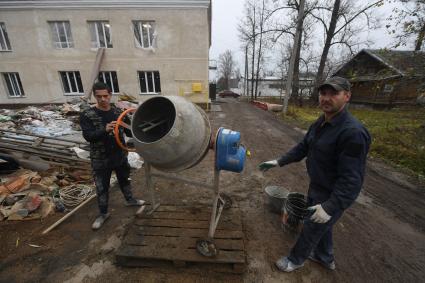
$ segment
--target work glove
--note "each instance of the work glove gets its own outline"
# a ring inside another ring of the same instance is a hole
[[[313,215],[309,218],[314,222],[319,223],[324,223],[328,222],[331,218],[331,216],[327,214],[320,204],[314,206],[308,207],[308,210],[313,211],[314,211]]]
[[[264,172],[270,169],[271,168],[276,167],[278,165],[278,161],[276,160],[272,160],[264,162],[263,162],[258,165],[258,167],[260,170]]]

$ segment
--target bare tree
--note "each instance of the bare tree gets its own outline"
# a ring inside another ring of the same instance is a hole
[[[389,2],[400,4],[395,7],[392,12],[393,12],[387,19],[389,23],[386,26],[389,33],[395,36],[396,41],[394,45],[395,48],[402,46],[406,46],[412,37],[415,38],[415,51],[418,51],[425,47],[424,41],[425,35],[425,0],[390,0]],[[402,28],[398,29],[400,25]]]
[[[254,67],[255,57],[255,48],[256,28],[257,30],[256,21],[256,5],[254,0],[246,0],[244,10],[245,15],[242,19],[239,25],[238,24],[239,37],[242,42],[246,52],[246,57],[247,61],[246,68],[246,80],[248,80],[249,75],[248,53],[250,44],[252,46],[251,51],[251,99],[254,99],[254,79],[253,81],[255,71]],[[247,87],[248,89],[248,82]]]
[[[274,5],[272,10],[268,11],[267,17],[274,19],[269,29],[264,31],[263,33],[273,33],[273,37],[272,42],[276,42],[280,40],[287,42],[292,42],[295,37],[295,30],[298,25],[299,35],[297,42],[289,45],[287,43],[284,48],[293,48],[290,46],[297,46],[294,59],[293,76],[290,92],[292,96],[298,97],[299,91],[300,67],[300,62],[302,59],[302,52],[310,51],[307,47],[308,41],[311,37],[312,25],[312,21],[307,18],[307,17],[311,11],[317,8],[318,4],[318,0],[306,2],[304,6],[304,16],[298,20],[298,14],[300,7],[300,0],[275,0]]]
[[[332,7],[329,6],[329,0],[326,0],[324,6],[312,12],[311,14],[318,22],[322,23],[325,33],[325,41],[318,69],[315,80],[315,89],[312,96],[312,101],[317,101],[318,92],[317,87],[325,80],[324,71],[330,48],[335,45],[341,45],[347,47],[354,54],[353,46],[358,46],[362,43],[356,40],[356,35],[366,28],[369,28],[372,23],[371,19],[373,19],[370,13],[370,9],[383,4],[383,0],[368,3],[362,6],[358,6],[349,0],[345,1],[337,0],[334,1]],[[329,22],[325,20],[330,17],[327,11],[331,11],[331,14]],[[364,23],[358,24],[362,20],[366,21],[366,26]]]
[[[229,89],[229,81],[234,72],[235,66],[235,64],[232,53],[230,50],[226,50],[225,52],[219,55],[218,66],[218,70],[219,76],[223,81],[223,88],[225,89]]]
[[[265,23],[264,19],[265,7],[265,0],[262,0],[262,4],[261,8],[259,24],[259,34],[260,38],[259,39],[259,43],[257,59],[257,64],[255,81],[255,93],[254,98],[257,99],[258,89],[258,84],[260,69],[260,62],[262,58],[262,54],[263,36],[263,31]]]
[[[251,46],[250,55],[251,53],[251,64],[250,68],[251,74],[251,99],[256,99],[258,91],[258,81],[260,77],[261,70],[264,70],[265,55],[265,51],[268,50],[270,38],[265,31],[269,27],[268,19],[270,18],[269,11],[271,11],[269,8],[269,0],[262,0],[261,2],[253,0],[245,0],[245,14],[240,23],[238,28],[239,32],[239,36],[242,42],[242,49],[244,49],[246,54],[248,54],[248,46]]]

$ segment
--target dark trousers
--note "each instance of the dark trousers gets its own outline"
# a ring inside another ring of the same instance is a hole
[[[299,265],[303,263],[309,256],[313,252],[316,258],[320,259],[323,263],[329,263],[334,262],[332,232],[333,226],[342,215],[344,211],[339,211],[326,223],[321,224],[313,222],[309,218],[305,219],[302,230],[298,238],[296,243],[292,249],[288,258],[292,263]],[[309,201],[310,204],[314,202]]]
[[[106,168],[93,170],[94,179],[96,187],[98,206],[101,214],[106,214],[108,210],[109,190],[112,171],[115,171],[120,188],[123,194],[125,199],[128,201],[133,198],[129,179],[130,173],[130,167],[127,161],[116,167]]]

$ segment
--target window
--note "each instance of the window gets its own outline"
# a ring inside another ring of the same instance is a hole
[[[119,87],[118,83],[117,74],[115,71],[101,71],[103,72],[99,72],[98,80],[108,85],[110,88],[113,94],[118,94],[119,92]]]
[[[148,48],[153,46],[154,37],[155,29],[155,22],[153,21],[133,21],[134,34],[136,43],[136,46],[140,48]]]
[[[79,71],[61,71],[60,74],[65,95],[79,95],[84,94],[84,92]]]
[[[17,72],[13,72],[11,73],[3,73],[3,76],[9,97],[23,97],[24,93],[21,81],[18,73]]]
[[[55,48],[73,48],[74,46],[72,37],[70,24],[69,21],[52,21],[54,22],[49,22],[50,27],[52,36],[53,44]]]
[[[4,23],[2,22],[0,22],[0,51],[11,51],[11,47],[10,43],[6,29],[6,27]]]
[[[388,94],[389,93],[393,92],[394,87],[393,86],[392,84],[385,84],[384,87],[383,92]]]
[[[160,81],[160,75],[158,71],[140,71],[138,72],[139,80],[140,84],[141,94],[156,94],[161,92]]]
[[[89,22],[90,31],[91,35],[92,47],[95,48],[102,48],[100,47],[112,48],[111,33],[111,29],[110,25],[108,21],[92,21],[94,22]]]

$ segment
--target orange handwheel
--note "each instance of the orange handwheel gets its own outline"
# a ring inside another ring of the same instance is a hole
[[[123,121],[123,120],[129,112],[130,113],[134,113],[136,110],[136,108],[131,108],[126,110],[118,117],[117,122],[114,128],[114,136],[117,143],[119,147],[120,147],[124,150],[131,152],[135,152],[137,150],[134,148],[129,148],[122,143],[119,136],[119,128],[120,126],[131,130],[131,126]]]

